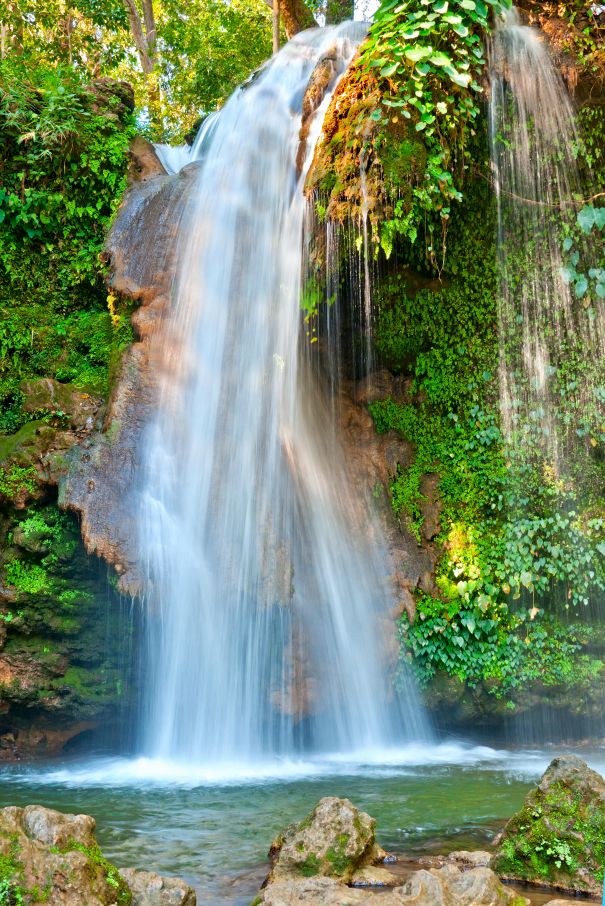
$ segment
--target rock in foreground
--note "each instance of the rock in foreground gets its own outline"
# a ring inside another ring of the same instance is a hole
[[[375,837],[375,820],[355,807],[346,799],[324,798],[300,824],[290,826],[273,841],[269,855],[273,862],[273,867],[260,894],[253,902],[253,906],[319,906],[354,906],[358,904],[374,904],[380,906],[499,906],[522,906],[526,901],[503,887],[495,873],[486,867],[475,867],[465,871],[452,864],[436,869],[416,871],[403,885],[384,868],[372,867],[384,862],[385,852],[377,845]],[[347,883],[363,884],[369,881],[381,887],[395,888],[379,893],[369,888],[348,887]]]
[[[291,877],[271,882],[252,903],[252,906],[326,906],[429,906],[525,906],[529,901],[503,886],[493,871],[484,867],[463,872],[453,866],[447,866],[441,869],[422,870],[414,873],[404,885],[384,893],[351,888],[336,879],[319,876],[311,878]]]
[[[497,852],[491,862],[491,867],[503,878],[551,886],[563,891],[587,893],[600,897],[603,886],[603,867],[605,863],[605,780],[576,756],[561,756],[552,761],[536,788],[529,793],[521,810],[510,819],[503,832]]]
[[[25,808],[9,807],[0,810],[0,903],[46,903],[55,906],[195,906],[195,892],[184,882],[130,869],[121,874],[116,867],[103,857],[94,836],[95,822],[91,816],[64,814],[35,804]]]
[[[376,822],[370,816],[354,807],[349,800],[327,797],[321,800],[309,815],[298,824],[289,826],[272,843],[269,856],[274,863],[268,881],[291,877],[309,877],[318,876],[335,877],[345,882],[351,881],[356,871],[383,861],[385,854],[376,844],[375,833]]]

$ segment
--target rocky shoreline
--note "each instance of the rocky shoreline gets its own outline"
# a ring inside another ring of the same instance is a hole
[[[605,857],[605,780],[574,755],[555,758],[521,807],[495,839],[492,851],[460,851],[413,861],[388,854],[377,841],[375,819],[345,799],[324,796],[301,822],[287,826],[272,842],[268,855],[271,869],[250,906],[355,906],[546,906],[572,906],[568,897],[582,896],[585,903],[601,902]],[[11,806],[0,810],[0,903],[23,904],[51,903],[55,906],[193,906],[204,901],[186,881],[132,868],[118,868],[104,857],[95,838],[95,819],[86,815],[67,815],[36,804],[21,808]]]

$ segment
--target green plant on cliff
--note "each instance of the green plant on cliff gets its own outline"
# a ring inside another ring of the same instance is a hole
[[[126,882],[120,874],[118,869],[104,857],[98,845],[87,846],[74,840],[70,840],[65,848],[58,851],[65,853],[76,851],[84,854],[94,866],[99,868],[102,872],[108,885],[115,891],[115,902],[116,906],[130,906],[132,899],[132,893]]]
[[[7,58],[0,65],[0,360],[0,431],[14,432],[27,418],[22,412],[20,382],[27,377],[48,376],[99,392],[107,392],[109,369],[115,365],[121,349],[132,339],[128,309],[113,298],[113,310],[109,310],[100,255],[106,231],[126,185],[127,147],[134,130],[126,91],[101,83],[87,83],[76,71],[43,65],[28,67],[17,58]]]
[[[433,264],[442,267],[445,250],[445,235],[452,203],[462,199],[460,188],[464,173],[468,166],[468,144],[480,111],[479,99],[482,89],[479,80],[485,64],[483,37],[489,26],[489,14],[509,4],[493,0],[385,0],[375,15],[368,40],[362,52],[362,65],[377,75],[381,97],[380,104],[371,117],[384,124],[402,118],[409,121],[415,132],[421,134],[428,152],[423,178],[415,185],[410,210],[395,207],[394,216],[382,226],[382,246],[389,255],[395,233],[400,232],[413,243],[421,226],[427,226],[429,234],[428,254]],[[434,229],[434,214],[439,215],[441,239]]]
[[[0,906],[18,906],[27,902],[24,898],[27,892],[20,883],[23,875],[23,866],[19,858],[19,844],[17,835],[7,836],[8,851],[0,856]]]
[[[590,366],[578,350],[556,377],[560,411],[571,438],[583,440],[574,462],[563,477],[544,459],[537,441],[533,457],[522,457],[504,448],[500,425],[497,385],[498,363],[494,230],[487,187],[476,181],[469,185],[464,204],[454,213],[449,250],[441,285],[406,269],[392,274],[381,286],[375,337],[377,350],[385,365],[407,377],[405,396],[373,403],[369,407],[379,433],[395,430],[413,446],[413,458],[394,473],[390,488],[393,511],[421,543],[424,517],[423,476],[439,475],[440,533],[435,540],[441,550],[433,593],[418,596],[418,616],[413,625],[401,618],[402,656],[412,656],[415,670],[424,684],[443,671],[473,685],[481,683],[499,698],[532,681],[585,689],[604,671],[601,660],[590,652],[592,629],[584,624],[605,591],[605,509],[602,496],[604,473],[601,404],[589,408],[576,392],[581,371]],[[559,613],[585,604],[569,627]]]

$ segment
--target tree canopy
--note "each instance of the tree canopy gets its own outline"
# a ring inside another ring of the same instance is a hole
[[[135,88],[138,127],[155,139],[180,140],[202,116],[219,106],[232,90],[272,54],[271,7],[263,0],[155,0],[10,0],[0,14],[0,89],[14,77],[15,68],[24,63],[29,67],[68,67],[89,78],[108,77],[128,81]]]

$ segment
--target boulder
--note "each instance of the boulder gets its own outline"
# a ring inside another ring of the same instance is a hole
[[[57,906],[196,906],[195,892],[180,879],[164,878],[154,873],[126,869],[122,873],[102,855],[94,836],[95,822],[91,816],[65,814],[36,804],[22,808],[10,806],[0,810],[0,903],[23,903],[45,902]]]
[[[300,877],[290,877],[271,883],[252,901],[251,906],[304,906],[351,906],[368,903],[371,896],[366,891],[351,889],[334,879],[325,877],[304,878]],[[394,906],[386,901],[384,906]]]
[[[172,878],[164,877],[154,872],[140,871],[133,868],[128,868],[120,871],[121,876],[126,882],[132,894],[132,906],[196,906],[196,895],[194,890],[184,881],[178,878]]]
[[[298,824],[290,826],[272,842],[269,856],[274,861],[268,882],[289,877],[308,877],[319,876],[334,877],[346,882],[351,880],[357,870],[384,860],[385,853],[376,845],[375,834],[376,821],[365,813],[360,811],[347,799],[326,797]]]
[[[550,886],[566,892],[593,894],[600,897],[602,890],[602,872],[605,861],[605,780],[577,757],[569,755],[554,758],[536,788],[529,793],[521,810],[509,820],[499,841],[499,847],[491,862],[491,867],[503,878]]]
[[[56,906],[128,906],[132,899],[129,888],[114,866],[102,857],[94,837],[95,820],[89,816],[64,814],[36,805],[24,808],[8,807],[0,810],[0,883],[10,902],[35,902],[34,891],[43,891],[47,901]]]
[[[388,855],[375,842],[375,819],[355,808],[349,800],[330,797],[321,800],[309,815],[298,824],[290,825],[273,841],[269,854],[273,867],[260,893],[252,902],[252,906],[297,906],[303,904],[329,906],[354,906],[359,903],[380,906],[525,906],[529,901],[503,886],[495,873],[485,865],[487,853],[455,853],[451,862],[442,867],[414,872],[402,886],[399,879],[383,867]]]
[[[305,878],[287,877],[271,883],[252,902],[252,906],[298,906],[303,903],[312,906],[354,906],[359,903],[365,906],[527,906],[528,900],[502,885],[494,872],[487,868],[479,868],[462,872],[454,866],[447,866],[440,870],[423,870],[414,872],[404,885],[385,892],[376,892],[348,887],[337,879],[323,877]]]
[[[472,851],[460,850],[462,851],[454,851],[448,854],[445,862],[457,865],[460,869],[479,868],[489,867],[490,862],[492,857],[492,853],[480,850]]]

